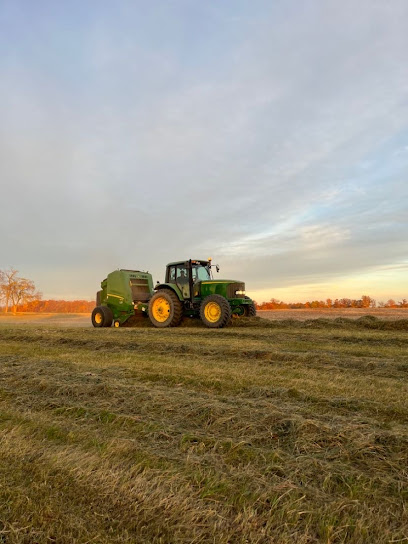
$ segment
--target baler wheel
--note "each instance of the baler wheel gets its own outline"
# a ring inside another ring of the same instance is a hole
[[[183,308],[181,302],[173,291],[169,289],[161,289],[150,298],[148,311],[150,319],[153,325],[160,328],[169,327],[174,327],[179,325],[181,321],[183,313]]]
[[[105,306],[101,306],[101,308],[104,314],[104,327],[111,327],[113,320],[113,315],[112,311],[109,307]]]
[[[98,306],[93,309],[92,316],[91,315],[92,325],[96,328],[98,328],[103,327],[104,315],[102,311],[101,307]]]
[[[210,328],[221,328],[227,325],[231,318],[231,308],[227,300],[220,295],[214,294],[206,297],[202,302],[200,308],[200,315],[201,319],[206,326]]]
[[[113,317],[112,311],[106,306],[96,306],[93,311],[91,318],[93,326],[97,328],[106,327],[110,327],[112,323]]]

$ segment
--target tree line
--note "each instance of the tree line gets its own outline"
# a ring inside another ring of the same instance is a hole
[[[364,295],[359,299],[352,299],[348,298],[334,299],[328,298],[325,300],[316,300],[304,302],[287,303],[274,298],[273,298],[268,302],[256,303],[257,309],[262,310],[291,309],[303,309],[326,308],[408,308],[408,300],[404,299],[397,301],[390,299],[385,302],[380,301],[378,302],[368,295]]]
[[[22,312],[70,313],[90,313],[95,306],[95,301],[77,300],[72,301],[60,300],[43,300],[41,292],[37,290],[33,281],[19,275],[19,271],[13,268],[5,270],[0,270],[0,311],[7,313],[11,310],[13,313]]]
[[[41,313],[91,313],[95,306],[95,301],[79,300],[72,300],[74,301],[47,299],[49,300],[38,300],[29,302],[18,307],[18,312]]]

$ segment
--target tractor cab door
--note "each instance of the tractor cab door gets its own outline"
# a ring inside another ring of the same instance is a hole
[[[169,268],[169,272],[168,283],[172,283],[177,285],[180,290],[182,294],[184,299],[190,299],[190,289],[189,272],[189,268],[184,264],[180,264]]]

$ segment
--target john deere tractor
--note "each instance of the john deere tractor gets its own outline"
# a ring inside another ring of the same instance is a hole
[[[230,321],[232,315],[241,316],[256,316],[256,310],[253,301],[245,295],[245,283],[234,280],[214,280],[212,274],[213,266],[211,260],[191,260],[167,264],[165,283],[158,283],[155,287],[155,292],[150,299],[148,310],[150,319],[155,327],[173,327],[179,325],[183,316],[199,317],[208,328],[220,328],[226,326]],[[216,267],[217,273],[220,268]]]
[[[101,283],[101,289],[97,294],[96,306],[92,313],[92,323],[94,327],[109,327],[114,323],[115,327],[119,327],[137,314],[148,316],[155,327],[177,327],[184,316],[199,317],[208,328],[220,328],[226,326],[230,321],[232,316],[256,316],[256,311],[253,301],[245,295],[245,283],[234,280],[214,280],[212,273],[213,266],[211,260],[191,260],[167,264],[165,282],[159,283],[154,288],[151,273],[134,270],[117,270],[111,273]]]

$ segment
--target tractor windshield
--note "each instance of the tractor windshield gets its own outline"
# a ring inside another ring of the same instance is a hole
[[[208,267],[201,265],[193,265],[192,270],[192,276],[193,282],[203,281],[207,281],[211,279],[210,273]]]

